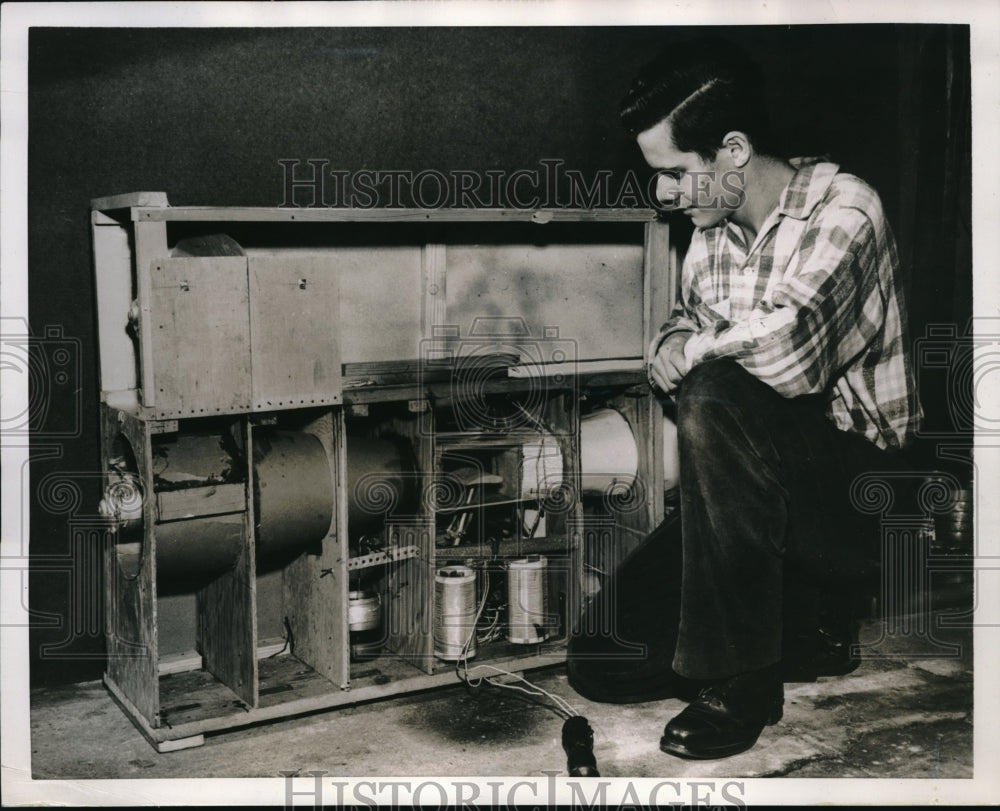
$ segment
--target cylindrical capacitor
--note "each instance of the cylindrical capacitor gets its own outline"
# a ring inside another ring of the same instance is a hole
[[[446,661],[472,658],[476,652],[475,626],[477,609],[476,602],[476,574],[471,568],[464,566],[448,566],[439,568],[435,576],[435,602],[433,635],[435,656]]]
[[[547,559],[540,555],[531,555],[526,558],[510,561],[508,571],[508,638],[511,643],[532,644],[544,641],[547,636],[547,591],[546,587]]]

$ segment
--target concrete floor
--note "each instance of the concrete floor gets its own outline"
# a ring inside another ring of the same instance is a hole
[[[471,691],[460,685],[209,736],[202,747],[158,755],[113,702],[99,682],[32,692],[31,720],[32,774],[38,780],[61,778],[226,778],[275,777],[284,772],[326,771],[328,778],[396,775],[419,776],[542,776],[551,771],[565,773],[565,757],[560,744],[562,718],[541,704],[495,687]],[[866,657],[857,671],[847,676],[786,686],[785,718],[777,726],[766,728],[755,748],[739,756],[719,761],[683,761],[661,753],[657,744],[664,723],[684,706],[678,699],[627,706],[601,705],[581,699],[569,686],[561,665],[528,673],[529,680],[567,699],[591,724],[595,732],[595,752],[602,777],[793,777],[968,778],[973,776],[972,732],[973,662],[969,629],[935,629],[934,637],[960,645],[957,654],[942,655],[932,640],[912,634],[884,636],[884,623],[870,621],[863,628],[861,643],[877,644],[883,658]]]

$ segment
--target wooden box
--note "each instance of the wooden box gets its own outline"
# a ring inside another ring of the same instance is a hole
[[[585,570],[608,568],[663,518],[663,422],[643,373],[643,350],[671,308],[678,270],[665,225],[649,211],[373,210],[169,206],[163,193],[137,193],[92,201],[92,219],[99,325],[105,511],[111,524],[106,568],[107,688],[160,752],[200,744],[205,733],[456,682],[456,660],[442,655],[442,618],[450,585],[437,582],[445,567],[471,569],[479,620],[496,617],[492,628],[470,634],[477,650],[466,662],[519,671],[564,660],[566,638],[586,601]],[[635,468],[624,480],[611,476],[605,493],[589,491],[580,435],[598,410],[614,415],[634,436]],[[545,610],[531,642],[499,631],[516,609],[502,589],[542,557]],[[610,497],[625,489],[636,496],[629,505]]]

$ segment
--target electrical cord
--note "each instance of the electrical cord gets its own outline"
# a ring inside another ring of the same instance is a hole
[[[457,677],[469,687],[475,689],[485,683],[495,687],[519,692],[534,697],[548,698],[554,706],[548,707],[565,718],[562,730],[562,746],[566,754],[568,775],[574,777],[600,777],[593,751],[594,734],[587,719],[578,713],[568,701],[532,683],[520,675],[492,665],[479,663],[470,670],[468,663],[468,652],[476,633],[477,626],[489,594],[489,572],[486,571],[482,598],[472,624],[472,628],[455,665]],[[470,674],[482,670],[492,671],[497,675],[492,677],[483,675],[473,678]],[[502,677],[509,677],[524,685],[498,681]]]

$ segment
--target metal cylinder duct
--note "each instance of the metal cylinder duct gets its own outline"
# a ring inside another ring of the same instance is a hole
[[[582,417],[580,425],[581,489],[584,495],[605,495],[613,489],[630,488],[638,475],[639,449],[632,429],[625,417],[613,408],[598,409]],[[524,445],[523,452],[521,489],[526,496],[545,493],[561,485],[564,479],[562,454],[556,437],[544,433],[540,438]],[[673,489],[677,485],[679,474],[676,425],[665,415],[663,421],[663,465],[665,490]]]
[[[234,487],[245,494],[244,464],[230,438],[220,433],[182,433],[154,443],[152,456],[154,488],[157,499],[157,523],[155,527],[157,582],[164,593],[191,590],[234,566],[243,544],[244,514],[238,511],[209,515],[174,514],[175,508],[168,507],[170,500],[194,494],[209,496],[219,487]]]
[[[191,519],[159,524],[156,529],[156,548],[157,578],[161,585],[169,583],[178,587],[189,584],[194,585],[211,579],[234,566],[241,549],[244,530],[244,518],[242,513]]]
[[[164,592],[188,591],[234,567],[246,540],[245,462],[223,434],[182,434],[154,447],[154,484],[160,507],[155,528],[157,579]],[[332,523],[335,495],[327,453],[318,437],[303,432],[262,429],[254,434],[254,490],[252,502],[258,569],[272,567],[291,559],[326,536]],[[167,498],[195,494],[211,497],[224,487],[232,488],[233,494],[219,514],[194,515],[170,514],[163,509]]]
[[[336,498],[328,455],[317,436],[303,432],[265,429],[254,432],[254,503],[256,522],[258,568],[290,559],[309,547],[320,543],[330,530]]]
[[[411,500],[414,480],[412,474],[415,466],[413,460],[405,451],[402,441],[349,436],[347,440],[348,520],[352,535],[382,524],[388,514]]]
[[[595,411],[582,417],[580,425],[581,472],[581,489],[584,494],[605,494],[614,486],[629,488],[638,475],[639,454],[636,440],[627,420],[617,411],[609,408]]]

